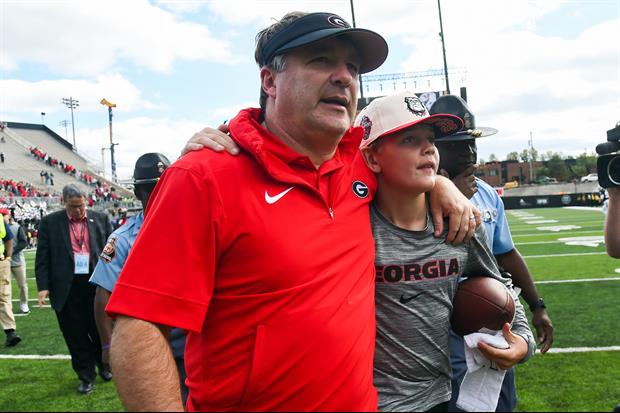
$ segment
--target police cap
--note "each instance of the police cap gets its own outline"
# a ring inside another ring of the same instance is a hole
[[[170,165],[170,161],[163,155],[159,153],[148,153],[141,156],[136,163],[134,173],[134,185],[157,183],[163,173]]]
[[[497,129],[486,127],[477,126],[475,123],[475,118],[473,113],[468,106],[466,101],[460,97],[455,95],[445,95],[438,98],[433,104],[429,110],[430,115],[441,114],[451,114],[464,120],[464,127],[459,131],[449,136],[438,138],[437,141],[462,141],[492,135],[498,133]]]

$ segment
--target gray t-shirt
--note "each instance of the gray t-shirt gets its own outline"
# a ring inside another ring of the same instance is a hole
[[[379,393],[379,411],[425,411],[439,404],[449,401],[451,396],[451,372],[448,342],[453,299],[460,275],[489,276],[499,280],[512,289],[511,280],[501,276],[495,260],[485,243],[484,228],[480,227],[474,239],[459,246],[445,244],[445,233],[439,238],[434,237],[434,228],[429,214],[425,231],[410,231],[397,227],[387,220],[373,204],[371,208],[371,222],[376,245],[376,307],[377,333],[374,369],[374,381]],[[524,337],[529,344],[531,354],[536,347],[521,305],[516,301],[517,314],[513,323],[513,331]]]

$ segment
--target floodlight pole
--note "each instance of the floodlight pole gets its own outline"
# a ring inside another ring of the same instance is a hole
[[[354,8],[353,0],[350,0],[351,11],[352,15],[352,19],[353,27],[356,28],[356,22]],[[362,99],[364,98],[363,85],[362,75],[360,73],[359,75],[359,80],[360,98]]]
[[[112,181],[116,184],[118,180],[117,178],[115,157],[114,147],[118,144],[113,143],[112,121],[113,117],[112,108],[117,105],[108,101],[104,98],[99,102],[103,105],[108,107],[109,119],[109,125],[110,145],[111,161]]]
[[[64,126],[65,130],[65,140],[68,140],[68,136],[67,127],[70,121],[64,120],[59,123],[59,126]]]
[[[73,137],[73,144],[74,150],[77,150],[75,134],[74,121],[74,116],[73,109],[79,107],[79,101],[74,99],[72,97],[68,98],[63,98],[61,102],[71,109],[71,118]]]
[[[443,52],[444,68],[445,77],[446,81],[446,90],[447,94],[450,94],[449,80],[448,75],[448,71],[446,53],[444,34],[443,27],[441,9],[440,0],[437,0],[438,2],[439,17],[440,25],[440,32],[439,34],[441,39]]]

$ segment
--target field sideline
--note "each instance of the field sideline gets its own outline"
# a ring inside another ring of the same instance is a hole
[[[517,367],[517,377],[519,396],[518,411],[611,411],[620,401],[620,304],[620,261],[606,257],[603,239],[603,214],[596,209],[555,209],[512,210],[507,212],[516,246],[528,262],[541,295],[545,300],[556,330],[553,351],[544,355],[538,354],[531,360]],[[97,382],[95,391],[86,397],[76,394],[77,380],[66,357],[68,353],[59,331],[55,317],[51,308],[37,308],[33,266],[34,254],[29,252],[27,259],[32,314],[16,318],[23,342],[13,348],[0,347],[0,411],[116,411],[122,409],[113,383]],[[18,310],[15,284],[13,289],[14,311]]]

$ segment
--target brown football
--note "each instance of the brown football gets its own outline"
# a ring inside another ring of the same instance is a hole
[[[499,281],[495,279],[481,276],[482,277],[471,277],[460,283],[453,301],[452,328],[457,334],[464,336],[479,331],[482,327],[492,330],[501,330],[505,323],[511,323],[514,317],[515,309],[514,299],[506,287]]]

